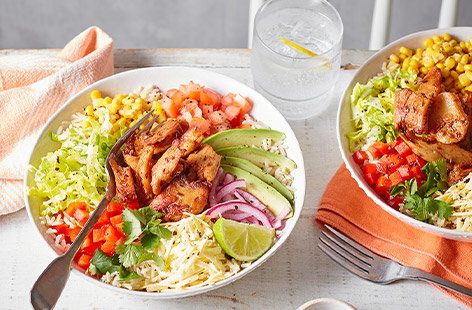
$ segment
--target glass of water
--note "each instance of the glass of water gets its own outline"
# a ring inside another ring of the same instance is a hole
[[[254,31],[251,62],[255,88],[277,107],[287,119],[304,119],[320,114],[329,104],[329,94],[336,81],[340,68],[341,51],[343,28],[341,19],[335,8],[325,0],[272,0],[265,3],[257,12],[254,23]]]

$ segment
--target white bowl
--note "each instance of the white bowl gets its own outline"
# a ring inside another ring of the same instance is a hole
[[[84,107],[90,104],[89,91],[96,89],[107,95],[112,95],[120,93],[128,93],[140,86],[155,85],[164,90],[177,87],[181,84],[187,84],[190,80],[224,94],[231,92],[241,94],[251,99],[254,104],[252,115],[257,119],[267,124],[273,129],[281,131],[286,134],[287,155],[296,162],[298,168],[292,172],[294,179],[293,186],[296,190],[295,195],[294,216],[287,221],[281,236],[269,251],[247,268],[233,276],[229,278],[210,286],[176,292],[155,293],[129,290],[115,287],[88,276],[74,269],[73,271],[95,284],[118,292],[127,293],[148,298],[165,299],[177,298],[199,294],[224,286],[242,277],[257,268],[278,250],[287,239],[299,218],[303,204],[305,191],[305,175],[304,164],[301,149],[294,133],[284,118],[271,104],[268,100],[251,88],[235,80],[220,74],[201,69],[182,67],[154,67],[127,71],[101,80],[89,86],[72,98],[59,110],[51,117],[42,130],[31,154],[29,164],[33,166],[38,166],[40,160],[47,152],[55,150],[58,146],[49,139],[49,132],[54,131],[65,121],[70,121],[72,114],[83,111]],[[57,254],[62,254],[54,245],[54,240],[45,234],[46,228],[39,223],[39,207],[41,200],[36,197],[31,197],[25,192],[26,207],[31,221],[42,238]],[[25,188],[34,185],[33,173],[27,171],[25,177]]]
[[[350,97],[352,90],[356,83],[365,83],[370,79],[382,71],[382,64],[387,61],[390,54],[397,53],[400,46],[404,46],[414,50],[419,47],[423,47],[424,40],[438,34],[448,33],[462,41],[469,40],[472,36],[472,27],[452,27],[454,28],[436,29],[418,32],[404,37],[398,40],[393,42],[373,55],[358,71],[345,91],[341,99],[337,117],[337,134],[339,146],[344,161],[351,174],[358,184],[371,199],[389,213],[403,221],[413,226],[433,234],[441,236],[450,239],[472,242],[472,233],[456,231],[439,227],[419,221],[395,210],[386,204],[371,188],[364,180],[361,169],[353,160],[345,134],[354,130],[351,116]]]

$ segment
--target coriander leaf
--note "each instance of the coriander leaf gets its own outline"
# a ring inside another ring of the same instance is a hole
[[[130,244],[140,236],[142,232],[141,222],[140,221],[131,210],[127,209],[123,209],[123,230],[124,234],[126,234],[125,244]]]
[[[151,222],[149,226],[148,227],[149,232],[150,232],[156,235],[160,238],[166,239],[170,239],[172,236],[172,232],[168,229],[159,225],[160,221],[159,219],[159,222],[155,221],[156,222]]]
[[[137,219],[145,226],[151,221],[154,219],[162,216],[162,214],[149,207],[144,207],[139,209],[132,211]]]
[[[435,200],[438,205],[438,215],[440,218],[447,219],[450,217],[452,212],[454,208],[448,203],[443,201],[437,200]]]
[[[393,197],[395,197],[403,193],[403,192],[405,188],[405,184],[403,183],[399,184],[398,184],[391,187],[390,191],[390,195]]]
[[[131,272],[122,266],[121,267],[119,271],[120,279],[121,281],[125,281],[138,278],[142,278],[135,272]]]
[[[149,234],[145,234],[141,239],[141,245],[142,245],[144,249],[152,251],[155,249],[160,242],[160,237],[152,233],[147,233]]]
[[[92,275],[99,274],[104,274],[108,272],[113,273],[111,272],[118,271],[120,266],[116,264],[116,259],[105,254],[102,250],[98,249],[94,252],[94,256],[90,262],[94,267],[90,271]]]
[[[119,260],[122,265],[127,268],[137,264],[139,258],[144,252],[144,247],[131,244],[127,244],[129,245],[118,245],[115,250],[118,255],[119,253]]]
[[[140,263],[148,260],[152,260],[157,263],[160,269],[163,270],[164,270],[165,266],[163,259],[161,257],[154,253],[148,252],[146,252],[139,258],[138,263]]]

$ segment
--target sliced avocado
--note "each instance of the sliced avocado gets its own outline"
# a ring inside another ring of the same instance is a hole
[[[234,147],[231,147],[219,149],[216,150],[217,154],[223,156],[227,156],[241,158],[245,159],[251,162],[257,166],[262,169],[265,161],[273,162],[280,167],[288,169],[290,172],[298,167],[297,166],[296,163],[292,160],[282,155],[277,154],[256,148],[244,146],[238,146]]]
[[[245,145],[250,146],[262,147],[264,139],[271,139],[274,143],[285,139],[285,134],[281,132],[275,130],[265,129],[232,129],[220,132],[206,138],[203,142],[208,144],[214,148],[215,150],[228,147],[239,146]]]
[[[294,197],[292,192],[279,181],[274,177],[268,173],[267,173],[248,160],[234,157],[224,156],[221,160],[221,164],[229,165],[235,167],[240,168],[252,174],[274,188],[286,198],[287,198],[292,205],[294,201]]]
[[[291,205],[289,201],[280,193],[271,186],[252,174],[240,168],[228,165],[222,164],[221,167],[227,172],[233,175],[238,179],[244,179],[246,182],[246,190],[257,198],[276,216],[288,208],[290,211],[286,218],[293,217],[293,210]]]

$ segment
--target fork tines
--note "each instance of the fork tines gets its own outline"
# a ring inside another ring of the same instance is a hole
[[[347,269],[351,272],[363,278],[367,277],[372,266],[373,260],[379,256],[366,248],[328,225],[324,225],[327,230],[322,230],[322,236],[319,238],[320,242],[318,246],[321,250],[341,266]]]

